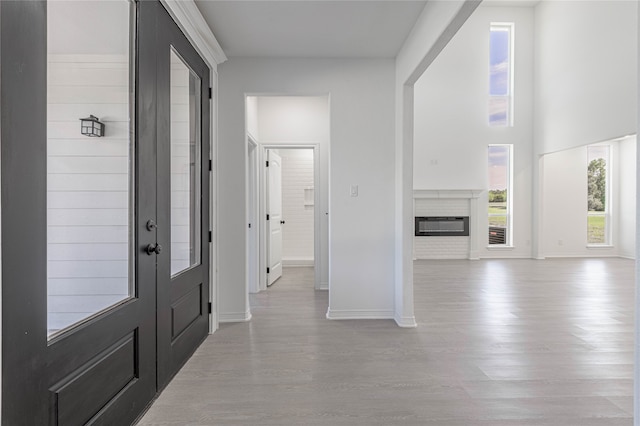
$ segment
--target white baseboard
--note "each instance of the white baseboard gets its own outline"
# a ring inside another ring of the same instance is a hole
[[[402,328],[416,328],[417,324],[414,316],[408,317],[394,316],[394,319],[398,326]]]
[[[210,313],[209,322],[209,334],[214,334],[218,327],[218,322],[217,315],[214,311],[211,315]]]
[[[550,258],[556,258],[558,259],[565,258],[615,258],[620,256],[616,254],[611,254],[601,253],[599,254],[596,253],[592,254],[545,254],[545,258],[549,259]]]
[[[334,320],[366,319],[394,319],[394,314],[392,310],[334,310],[328,309],[326,316],[327,319]]]
[[[242,312],[220,313],[219,315],[218,322],[220,323],[243,322],[247,322],[251,320],[252,316],[250,310],[245,311],[247,312]]]
[[[282,263],[283,267],[311,267],[315,266],[314,259],[312,258],[302,258],[298,259],[282,259]]]

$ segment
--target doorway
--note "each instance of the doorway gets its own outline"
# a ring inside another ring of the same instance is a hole
[[[296,215],[302,213],[312,218],[312,226],[305,225],[306,239],[311,245],[310,249],[294,248],[294,255],[286,252],[287,236],[299,234],[293,230],[298,226],[289,212],[278,220],[284,240],[282,266],[312,266],[314,270],[314,290],[328,290],[328,261],[329,139],[329,96],[246,95],[247,166],[247,197],[256,196],[254,204],[247,200],[247,220],[250,225],[247,229],[247,291],[253,293],[266,290],[272,270],[268,257],[269,231],[270,222],[266,219],[271,213],[267,201],[267,175],[269,169],[266,165],[270,155],[288,156],[294,153],[302,153],[309,167],[305,178],[297,181],[294,190],[297,198],[294,202],[300,210]],[[257,233],[257,243],[252,243],[252,232]],[[258,149],[252,148],[252,140]],[[285,157],[281,163],[287,165]],[[288,219],[287,214],[293,219]]]
[[[2,50],[2,247],[12,247],[2,257],[2,421],[8,424],[131,424],[159,390],[163,388],[209,332],[209,137],[209,69],[159,2],[110,2],[1,2],[0,37],[12,48]],[[116,29],[98,49],[82,32],[96,14],[109,24],[90,29]],[[29,22],[29,36],[23,37],[23,22]],[[24,64],[28,73],[11,64]]]
[[[266,160],[263,174],[265,178],[264,194],[266,211],[264,227],[265,231],[265,256],[267,264],[267,286],[274,284],[288,267],[315,267],[315,217],[317,213],[315,207],[315,191],[316,183],[314,147],[281,147],[277,148],[267,145],[263,147]]]

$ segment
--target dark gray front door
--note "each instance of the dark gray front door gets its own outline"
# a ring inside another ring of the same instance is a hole
[[[1,1],[0,6],[0,84],[2,296],[2,424],[17,425],[131,424],[207,334],[208,268],[208,142],[209,128],[208,71],[158,1],[133,2],[129,14],[134,31],[130,75],[120,69],[121,58],[113,60],[114,55],[88,55],[81,59],[47,49],[47,3],[40,1]],[[80,135],[80,118],[94,111],[102,109],[106,123],[105,138],[90,138]],[[104,97],[81,104],[72,97],[86,92]],[[99,68],[107,82],[85,73]],[[172,53],[189,67],[186,74],[172,58]],[[131,121],[126,116],[118,102],[129,104]],[[88,12],[105,19],[107,14],[89,8]],[[63,135],[69,128],[78,129],[71,137]],[[171,135],[188,135],[187,139],[172,140]],[[109,8],[115,2],[95,2]],[[85,7],[91,3],[63,2]]]

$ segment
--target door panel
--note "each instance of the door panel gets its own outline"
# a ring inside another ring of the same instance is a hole
[[[169,55],[172,46],[200,79],[199,135],[209,135],[208,70],[158,1],[134,2],[136,27],[135,94],[132,149],[127,148],[128,141],[109,139],[109,126],[129,126],[106,121],[105,138],[82,138],[76,116],[63,125],[49,125],[52,134],[65,127],[79,134],[47,145],[47,119],[55,121],[71,111],[83,111],[82,116],[91,114],[82,106],[47,107],[47,95],[64,106],[65,90],[47,90],[47,2],[1,1],[0,6],[1,139],[2,207],[2,424],[21,425],[130,424],[208,333],[208,157],[200,154],[199,170],[188,173],[189,187],[189,267],[171,280],[170,112]],[[63,322],[61,326],[49,327],[47,295],[64,296],[70,285],[55,280],[71,278],[83,282],[84,300],[79,306],[94,304],[82,316]],[[91,169],[105,163],[132,166],[117,178],[104,179]],[[56,207],[88,191],[98,193],[85,198],[97,204],[61,212]],[[120,99],[123,93],[111,94],[82,68],[73,78],[94,82],[84,87]],[[115,283],[127,287],[108,301],[88,303],[94,296]],[[91,261],[92,265],[74,269],[80,273],[73,277],[58,273],[71,265],[68,256],[74,256],[73,262]],[[125,239],[107,240],[111,233],[99,230],[108,220],[107,226],[122,226]],[[47,203],[47,183],[72,194]],[[105,204],[115,191],[126,210]],[[92,7],[112,2],[63,2],[75,7]],[[209,153],[208,137],[197,143],[201,153]],[[69,226],[85,226],[87,234],[69,232]],[[76,241],[55,240],[72,234],[83,236]],[[133,178],[135,193],[121,187]],[[61,250],[47,250],[49,244],[68,244]],[[58,271],[47,286],[48,252],[50,272]],[[118,107],[109,107],[104,117],[123,111]],[[88,276],[82,271],[104,271],[100,276]],[[76,155],[66,165],[59,157]],[[81,177],[56,171],[77,171]],[[47,221],[53,227],[61,228],[47,233]],[[65,73],[59,69],[51,71],[58,76]],[[47,150],[51,158],[47,175]],[[189,168],[196,157],[189,154]],[[124,272],[114,278],[113,270]]]
[[[268,226],[268,260],[269,270],[267,276],[267,285],[272,285],[282,274],[282,223],[284,222],[282,218],[282,164],[281,156],[272,150],[267,151],[268,164],[267,183],[268,187],[267,202],[267,209],[269,217]]]
[[[161,389],[179,369],[207,335],[209,327],[208,314],[209,288],[208,284],[209,254],[208,224],[209,212],[209,156],[201,154],[209,152],[208,137],[201,137],[209,134],[209,69],[165,10],[160,8],[158,19],[160,31],[157,43],[157,77],[158,111],[157,115],[158,153],[157,168],[158,243],[168,249],[158,257],[157,271],[158,323],[158,385]]]

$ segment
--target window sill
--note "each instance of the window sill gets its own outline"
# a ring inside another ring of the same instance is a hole
[[[511,250],[515,249],[515,247],[511,245],[490,245],[485,247],[488,250]]]
[[[595,244],[591,245],[587,245],[586,248],[589,249],[613,249],[614,247],[613,245],[605,244]]]

